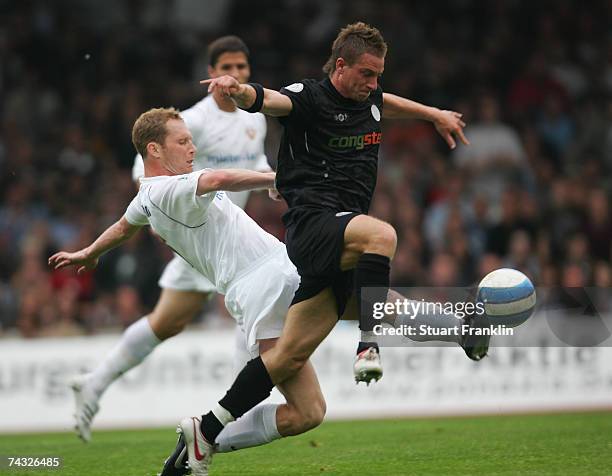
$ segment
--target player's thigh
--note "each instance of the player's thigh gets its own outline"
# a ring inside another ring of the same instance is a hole
[[[273,349],[264,353],[262,357],[272,377],[277,369],[282,369],[292,365],[301,367],[327,335],[331,332],[337,321],[337,309],[334,295],[329,287],[313,297],[292,305],[289,309],[282,333]]]
[[[170,337],[181,331],[196,315],[202,308],[204,304],[209,298],[209,294],[196,291],[189,291],[167,288],[163,288],[159,299],[153,311],[149,316],[149,322],[155,334],[161,339]]]
[[[381,254],[391,258],[395,252],[397,238],[394,228],[389,224],[376,218],[366,215],[358,215],[349,222],[344,233],[344,246],[340,264],[341,270],[345,271],[355,268],[360,256],[366,252]]]

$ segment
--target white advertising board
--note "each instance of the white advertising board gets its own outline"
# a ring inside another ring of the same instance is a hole
[[[612,348],[533,347],[527,348],[494,348],[486,359],[478,363],[470,361],[459,348],[427,347],[383,348],[382,355],[385,375],[379,383],[369,386],[355,385],[352,374],[352,363],[357,337],[356,329],[338,326],[315,354],[314,362],[328,405],[328,418],[359,418],[520,412],[599,408],[612,406]],[[160,345],[143,365],[127,373],[104,395],[94,427],[150,427],[176,424],[183,416],[201,414],[223,396],[233,377],[233,331],[193,331],[187,332]],[[73,400],[65,381],[72,375],[92,367],[117,342],[117,335],[95,337],[34,340],[8,339],[0,340],[0,431],[70,430],[72,426]],[[279,403],[283,399],[276,392],[272,398]]]

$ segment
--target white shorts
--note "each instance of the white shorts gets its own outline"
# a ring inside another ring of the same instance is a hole
[[[279,337],[282,331],[288,309],[300,282],[300,278],[295,267],[289,258],[284,246],[271,255],[269,259],[230,285],[225,296],[225,305],[229,312],[236,320],[243,333],[242,344],[252,359],[259,355],[258,340]]]
[[[166,289],[166,288],[184,291],[195,291],[205,293],[217,293],[216,287],[204,276],[178,255],[176,255],[167,265],[158,282],[160,287]]]
[[[245,366],[253,358],[247,349],[247,340],[246,335],[244,331],[240,326],[236,326],[234,339],[235,345],[234,351],[233,366],[233,378],[235,378],[238,374]]]

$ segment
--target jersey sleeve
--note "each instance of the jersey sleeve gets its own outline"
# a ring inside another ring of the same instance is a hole
[[[144,170],[144,162],[142,157],[139,153],[135,157],[133,166],[132,171],[132,177],[134,181],[135,182],[136,182],[145,175]]]
[[[287,117],[279,117],[279,121],[284,124],[289,120],[299,120],[303,122],[307,122],[313,118],[316,105],[316,102],[314,97],[313,88],[316,83],[314,80],[304,80],[301,82],[297,82],[282,88],[281,87],[280,93],[289,97],[292,102],[292,111]]]
[[[215,192],[210,192],[201,196],[197,195],[198,179],[202,174],[212,172],[209,168],[187,174],[174,177],[149,189],[149,198],[154,206],[170,219],[186,226],[200,226],[205,220],[205,215],[208,208],[215,196]]]
[[[138,194],[131,202],[128,207],[124,215],[125,218],[130,224],[138,226],[144,226],[149,224],[148,217],[143,206],[140,201],[140,197]]]

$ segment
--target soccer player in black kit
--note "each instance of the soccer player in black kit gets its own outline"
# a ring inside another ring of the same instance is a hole
[[[200,419],[193,417],[193,428],[184,433],[191,468],[194,475],[205,475],[214,449],[215,438],[226,425],[269,396],[273,386],[292,376],[303,366],[319,344],[331,331],[339,317],[359,319],[362,337],[357,350],[355,373],[357,381],[377,380],[382,375],[377,344],[371,340],[373,302],[386,302],[389,283],[389,264],[396,247],[396,233],[391,225],[367,215],[376,183],[378,152],[382,136],[380,124],[381,118],[412,118],[430,120],[451,148],[455,147],[454,134],[466,145],[461,114],[426,106],[382,91],[377,81],[383,72],[387,46],[378,30],[360,22],[343,28],[333,44],[331,55],[323,70],[329,75],[321,81],[305,80],[286,87],[279,92],[267,89],[257,84],[241,84],[229,75],[201,82],[209,85],[209,92],[217,89],[234,99],[238,106],[246,110],[279,117],[285,129],[279,154],[276,186],[290,207],[283,219],[287,229],[286,243],[289,256],[296,266],[301,277],[301,284],[289,309],[282,335],[273,348],[247,364],[219,404]],[[366,287],[375,291],[362,299],[361,290]]]

